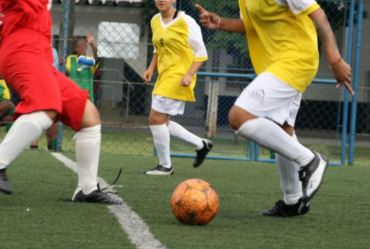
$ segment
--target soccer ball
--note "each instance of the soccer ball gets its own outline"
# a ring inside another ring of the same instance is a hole
[[[214,189],[209,183],[203,180],[199,179],[188,179],[179,184],[174,191],[171,198],[171,205],[172,211],[177,220],[184,224],[197,225],[204,225],[209,223],[216,215],[219,209],[219,200],[217,192]]]

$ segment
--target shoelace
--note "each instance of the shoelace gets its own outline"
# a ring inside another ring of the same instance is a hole
[[[117,190],[113,190],[113,189],[115,186],[115,185],[119,179],[121,175],[122,171],[122,168],[120,168],[116,177],[112,183],[107,186],[103,188],[100,188],[100,184],[98,182],[97,188],[98,186],[98,191],[102,192],[107,193],[117,194],[118,192]]]

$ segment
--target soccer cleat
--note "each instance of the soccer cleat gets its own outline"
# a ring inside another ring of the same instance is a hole
[[[174,170],[172,166],[170,167],[172,168],[168,168],[161,166],[163,165],[157,165],[156,167],[152,169],[145,172],[146,175],[172,175],[174,174]]]
[[[33,150],[37,150],[39,148],[38,145],[30,145],[30,149]]]
[[[263,216],[278,217],[289,217],[303,215],[309,212],[310,208],[310,206],[309,202],[304,202],[302,198],[301,197],[297,203],[292,205],[288,205],[282,200],[276,201],[275,206],[270,209],[266,210],[262,213]]]
[[[122,204],[122,201],[114,198],[107,193],[103,192],[98,188],[98,189],[93,191],[89,194],[87,194],[87,195],[82,192],[82,190],[78,191],[72,199],[73,202],[78,202],[97,203],[109,205],[118,205]]]
[[[315,152],[314,151],[315,156],[313,160],[306,166],[302,167],[299,171],[299,178],[302,183],[303,201],[307,202],[312,199],[318,190],[322,182],[328,163],[327,159],[320,154]]]
[[[12,194],[12,191],[10,183],[6,175],[6,169],[2,169],[1,171],[0,169],[0,191],[6,194]]]
[[[195,159],[193,163],[193,167],[199,167],[203,162],[210,150],[212,149],[213,145],[211,141],[209,140],[203,139],[203,148],[196,150],[196,155]]]

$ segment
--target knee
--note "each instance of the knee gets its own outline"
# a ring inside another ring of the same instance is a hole
[[[238,130],[240,126],[240,125],[237,119],[237,112],[234,107],[232,107],[228,114],[228,119],[230,127],[234,130]]]
[[[56,121],[57,116],[57,112],[53,110],[47,110],[49,111],[45,111],[45,112],[50,119],[54,122]]]
[[[228,120],[230,125],[232,129],[237,130],[246,122],[249,120],[256,118],[254,115],[239,107],[234,105],[230,110],[228,116]]]
[[[149,125],[154,125],[158,124],[158,119],[155,115],[154,116],[151,112],[148,119]]]
[[[160,125],[168,123],[169,119],[169,116],[165,114],[160,113],[153,111],[151,111],[149,117],[149,125]]]
[[[94,104],[93,105],[89,99],[86,103],[85,109],[83,115],[81,123],[81,128],[86,128],[94,126],[102,124],[101,123],[101,121],[99,113]]]

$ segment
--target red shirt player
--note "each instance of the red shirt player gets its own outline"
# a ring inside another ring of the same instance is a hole
[[[58,119],[73,129],[78,133],[74,137],[76,144],[76,159],[79,167],[78,186],[72,198],[73,201],[92,202],[111,204],[117,204],[121,202],[100,191],[97,185],[98,162],[100,153],[101,131],[101,123],[98,111],[88,99],[88,92],[81,89],[68,78],[56,70],[52,65],[51,29],[52,25],[50,10],[51,6],[51,0],[0,0],[0,41],[0,73],[7,82],[20,97],[21,101],[16,108],[16,120],[0,145],[0,190],[8,195],[12,193],[11,187],[6,175],[6,168],[18,155]]]

